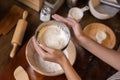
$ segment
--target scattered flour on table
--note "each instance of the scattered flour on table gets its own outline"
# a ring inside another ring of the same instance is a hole
[[[40,57],[39,56],[38,61],[40,63],[39,67],[40,65],[45,71],[50,72],[56,72],[63,69],[61,67],[59,64],[53,62],[45,61]],[[64,53],[67,58],[68,58],[68,54],[70,54],[65,50],[64,49]]]

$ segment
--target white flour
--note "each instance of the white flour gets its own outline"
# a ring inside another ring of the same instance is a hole
[[[43,67],[41,68],[47,72],[56,72],[63,69],[61,67],[59,64],[53,62],[45,61],[40,57],[39,57],[37,61],[37,63],[38,63],[40,67]],[[68,59],[68,54],[69,54],[65,49],[64,53]]]
[[[64,31],[58,27],[56,26],[58,25],[52,25],[48,26],[44,26],[40,31],[38,35],[37,40],[38,42],[44,44],[49,47],[56,49],[61,49],[66,46],[68,40],[67,39],[66,35]]]
[[[102,41],[106,39],[107,36],[105,32],[103,31],[98,31],[96,34],[96,39],[98,43],[102,44]]]

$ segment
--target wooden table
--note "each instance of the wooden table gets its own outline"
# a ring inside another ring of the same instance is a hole
[[[20,46],[19,50],[16,54],[16,56],[12,59],[9,58],[9,54],[12,48],[12,46],[10,42],[12,38],[13,33],[15,29],[15,28],[10,31],[7,35],[0,35],[0,80],[15,80],[13,74],[14,70],[19,66],[22,66],[27,72],[29,76],[30,80],[66,80],[66,78],[64,74],[60,75],[61,76],[50,77],[39,74],[34,71],[28,64],[25,57],[25,51],[26,45],[31,36],[33,35],[35,30],[37,27],[41,22],[39,19],[39,13],[16,1],[12,0],[1,0],[0,3],[0,19],[1,21],[3,17],[8,11],[13,4],[17,5],[22,8],[28,10],[29,14],[28,19],[27,17],[28,22],[28,26],[26,31],[25,36],[23,40],[22,46]],[[104,80],[116,72],[116,70],[115,70],[111,67],[96,57],[83,48],[77,44],[76,44],[74,40],[73,41],[74,43],[76,48],[77,54],[76,60],[73,66],[77,73],[81,76],[83,80]],[[117,40],[116,44],[114,48],[116,50],[118,47],[120,43],[120,36],[119,38],[120,32],[120,23],[119,18],[120,20],[120,15],[119,13],[114,17],[110,19],[106,20],[99,20],[95,18],[91,15],[90,11],[86,11],[82,20],[80,23],[83,29],[86,25],[87,25],[94,22],[100,22],[109,26],[115,33]],[[68,9],[65,4],[56,12],[59,14],[63,16],[67,16]],[[82,7],[86,5],[88,0],[80,0],[80,1],[77,5],[78,7]]]

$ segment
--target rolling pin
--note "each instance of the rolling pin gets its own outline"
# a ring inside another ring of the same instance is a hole
[[[19,20],[18,20],[14,34],[13,35],[13,39],[12,37],[11,43],[13,46],[12,50],[10,54],[10,57],[13,58],[18,48],[22,43],[22,42],[24,35],[28,22],[27,23],[26,19],[28,15],[28,13],[29,12],[25,11],[23,13],[23,18]]]

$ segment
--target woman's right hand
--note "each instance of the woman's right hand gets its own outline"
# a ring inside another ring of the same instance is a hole
[[[66,26],[69,26],[70,29],[71,27],[73,31],[76,39],[79,41],[81,36],[83,36],[83,34],[82,29],[79,23],[73,19],[71,18],[65,18],[59,15],[55,14],[51,16],[53,17],[52,18],[56,20],[64,23],[68,25]]]
[[[32,38],[33,44],[35,48],[35,49],[37,52],[44,60],[53,62],[57,63],[61,65],[64,64],[65,61],[68,61],[66,57],[62,51],[57,49],[53,49],[46,46],[38,43],[35,38],[34,35]]]

